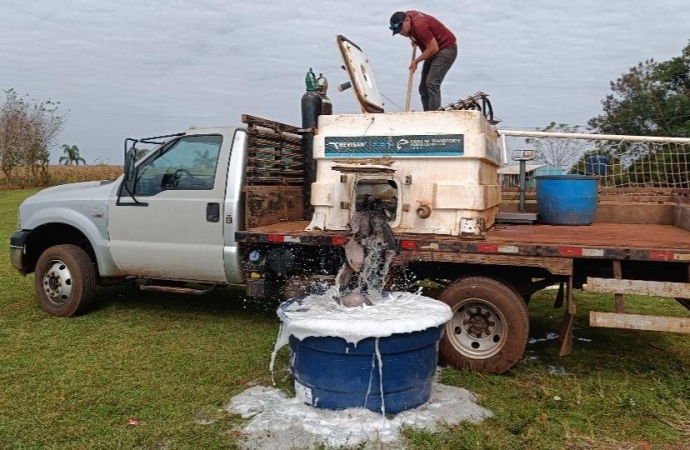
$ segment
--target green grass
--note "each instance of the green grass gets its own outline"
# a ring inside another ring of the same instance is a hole
[[[67,320],[46,315],[34,301],[32,276],[23,278],[13,270],[6,257],[0,259],[0,449],[211,449],[236,448],[237,434],[231,430],[243,422],[237,417],[218,410],[253,383],[270,385],[269,358],[278,329],[275,305],[244,301],[242,290],[230,289],[199,297],[145,292],[126,286],[99,289],[96,308],[87,315]],[[558,357],[559,343],[553,340],[530,344],[525,359],[505,375],[476,375],[445,368],[442,382],[467,388],[478,395],[478,402],[494,412],[496,417],[478,425],[462,424],[435,433],[406,429],[410,449],[644,449],[647,442],[654,449],[690,449],[690,341],[686,335],[587,328],[588,310],[614,310],[612,297],[577,292],[578,308],[573,354],[564,358]],[[540,338],[559,329],[563,311],[551,308],[556,291],[544,291],[535,295],[530,305],[532,337]],[[31,191],[0,191],[0,235],[6,244],[16,225],[16,207]],[[631,312],[655,311],[659,314],[687,315],[673,300],[630,298],[628,305]],[[277,367],[283,374],[287,367],[287,351],[282,350]],[[199,419],[216,419],[211,425],[198,425]],[[278,385],[289,391],[289,376]],[[550,375],[550,366],[566,375]],[[128,425],[128,419],[136,419],[139,425]]]

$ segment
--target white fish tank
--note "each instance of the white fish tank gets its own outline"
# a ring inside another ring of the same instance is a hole
[[[346,38],[338,36],[338,44],[356,96],[363,114],[321,115],[318,120],[318,131],[314,138],[314,158],[316,162],[316,181],[312,184],[311,201],[315,211],[308,230],[346,230],[351,218],[366,200],[373,201],[385,208],[391,228],[397,233],[437,234],[475,238],[480,237],[494,224],[500,201],[501,194],[497,171],[500,165],[500,151],[497,130],[480,111],[386,112],[369,64],[361,49]]]

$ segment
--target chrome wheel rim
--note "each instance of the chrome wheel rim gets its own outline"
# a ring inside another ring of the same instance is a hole
[[[49,264],[43,275],[42,284],[48,300],[53,306],[62,306],[69,301],[72,291],[72,278],[71,273],[68,267],[64,262],[57,260],[52,260]]]
[[[489,303],[481,299],[473,298],[458,305],[454,310],[453,317],[447,326],[447,335],[450,342],[455,349],[462,354],[475,359],[484,359],[493,356],[499,352],[504,345],[507,333],[507,326],[504,316]]]

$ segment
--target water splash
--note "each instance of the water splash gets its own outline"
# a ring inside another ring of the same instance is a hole
[[[386,416],[385,409],[385,399],[383,383],[383,363],[379,346],[379,339],[381,338],[376,338],[375,343],[375,354],[378,362],[379,372],[379,390],[381,398],[381,410],[382,416]]]
[[[335,297],[336,301],[346,306],[359,306],[380,299],[393,259],[397,253],[398,249],[393,232],[385,216],[381,212],[374,210],[363,210],[354,214],[350,222],[351,238],[344,247],[346,260],[336,276],[336,289],[339,294]],[[347,288],[354,273],[358,273],[357,285],[350,293],[342,291]]]

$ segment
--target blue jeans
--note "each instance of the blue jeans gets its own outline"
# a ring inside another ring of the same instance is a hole
[[[424,61],[419,88],[422,104],[424,111],[434,111],[440,109],[441,105],[441,94],[440,90],[441,84],[446,74],[453,64],[457,56],[457,44],[439,51],[430,59]]]

